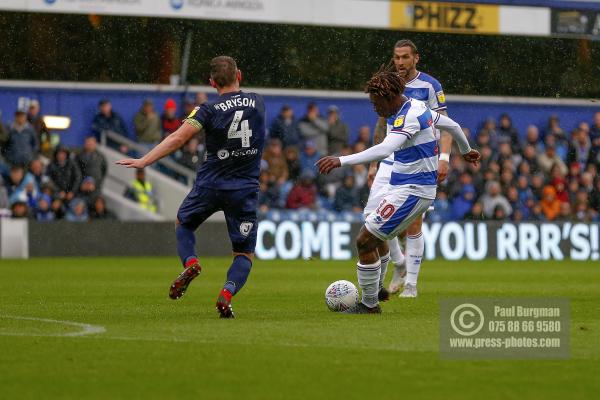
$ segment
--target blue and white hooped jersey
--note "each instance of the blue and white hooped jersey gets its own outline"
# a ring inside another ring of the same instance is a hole
[[[445,96],[441,85],[437,79],[423,72],[418,72],[415,78],[406,83],[404,94],[408,97],[425,102],[430,109],[435,111],[444,110],[447,108]]]
[[[419,71],[414,79],[406,83],[404,94],[410,98],[422,101],[432,110],[436,111],[448,109],[447,108],[445,96],[441,85],[438,80],[427,74]],[[391,165],[394,159],[390,156],[383,161],[384,164]],[[436,130],[436,136],[439,140],[439,131]]]
[[[410,98],[396,114],[387,120],[388,130],[388,135],[405,135],[407,140],[402,147],[393,153],[394,161],[389,185],[396,187],[402,187],[409,193],[428,199],[435,199],[437,186],[438,154],[438,144],[434,130],[434,123],[431,111],[424,102]]]

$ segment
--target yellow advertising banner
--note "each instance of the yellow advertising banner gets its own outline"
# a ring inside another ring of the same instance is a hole
[[[500,7],[496,5],[485,5],[466,3],[451,3],[420,1],[407,1],[391,0],[390,5],[390,28],[393,29],[438,32],[481,34],[499,34]]]

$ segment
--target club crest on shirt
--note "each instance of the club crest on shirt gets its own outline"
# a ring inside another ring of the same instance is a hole
[[[404,122],[405,116],[403,115],[401,115],[397,117],[393,124],[394,128],[397,128],[402,126]]]
[[[251,230],[252,230],[253,224],[252,222],[242,222],[240,225],[240,233],[244,236],[248,236]]]
[[[439,103],[445,103],[445,95],[443,91],[438,91],[440,92],[436,92],[436,96],[438,100]]]

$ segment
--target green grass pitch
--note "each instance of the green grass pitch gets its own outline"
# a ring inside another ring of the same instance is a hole
[[[353,262],[293,261],[256,261],[247,286],[234,300],[235,320],[219,320],[213,307],[230,259],[203,259],[203,271],[182,299],[173,302],[167,298],[169,284],[179,271],[176,258],[55,258],[24,261],[0,261],[0,399],[184,399],[516,399],[573,399],[596,398],[600,392],[600,266],[598,262],[424,262],[417,299],[393,299],[383,305],[384,315],[344,315],[328,311],[324,303],[324,289],[336,279],[356,280]],[[571,358],[567,360],[503,360],[463,361],[441,360],[438,351],[438,299],[453,296],[554,296],[571,298]],[[70,321],[104,327],[106,332],[82,336],[63,336],[81,331],[83,327],[17,317]]]

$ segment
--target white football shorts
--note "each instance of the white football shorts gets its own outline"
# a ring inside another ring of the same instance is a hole
[[[408,228],[413,221],[424,213],[433,203],[433,199],[427,199],[406,192],[406,190],[392,188],[387,193],[377,208],[366,217],[365,224],[366,229],[372,234],[378,238],[384,241],[391,239],[395,237]]]

